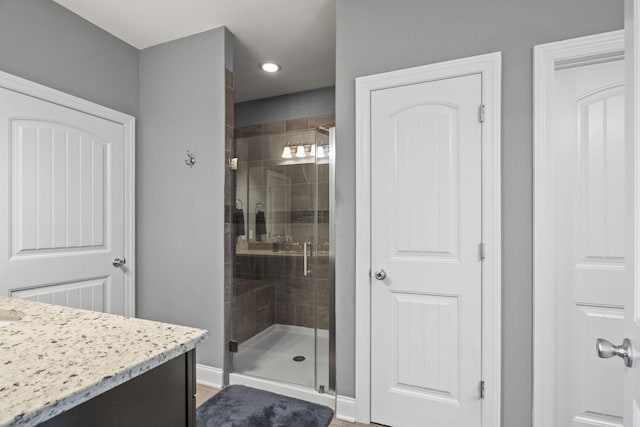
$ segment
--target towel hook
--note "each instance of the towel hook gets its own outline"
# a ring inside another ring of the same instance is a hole
[[[196,160],[194,154],[189,151],[191,150],[187,150],[186,153],[187,159],[185,159],[185,164],[191,168],[196,162]]]

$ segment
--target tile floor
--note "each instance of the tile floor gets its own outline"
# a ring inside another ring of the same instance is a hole
[[[197,384],[196,399],[196,405],[199,406],[219,391],[219,389],[208,387],[203,385]],[[330,427],[356,427],[377,426],[373,424],[350,423],[345,421],[339,420],[334,418],[329,426]]]

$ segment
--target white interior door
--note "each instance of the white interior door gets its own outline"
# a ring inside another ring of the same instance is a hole
[[[640,67],[638,63],[640,59],[640,34],[637,29],[640,18],[640,0],[625,0],[625,36],[626,46],[625,50],[626,66],[625,82],[627,87],[626,118],[626,148],[627,154],[626,173],[627,193],[629,202],[626,207],[626,223],[628,228],[627,239],[627,274],[625,280],[625,336],[630,339],[632,350],[630,355],[634,367],[625,369],[625,394],[624,423],[625,427],[640,427],[640,360],[639,356],[640,346],[640,215],[639,209],[640,195],[640,146]],[[613,344],[623,344],[618,341]]]
[[[554,205],[556,266],[554,282],[556,301],[548,307],[555,307],[554,348],[562,349],[553,356],[555,376],[555,426],[622,426],[623,412],[623,364],[618,361],[603,363],[594,350],[594,343],[599,336],[622,342],[624,325],[625,201],[624,90],[624,59],[604,63],[581,65],[555,71],[552,110],[552,144],[555,155],[555,169],[554,173],[555,199]]]
[[[0,201],[0,241],[7,243],[0,245],[0,294],[113,313],[127,314],[124,280],[128,268],[111,265],[115,258],[123,259],[125,249],[125,130],[123,125],[26,95],[0,88]]]
[[[479,245],[481,241],[481,172],[482,126],[479,115],[482,98],[480,73],[464,76],[379,90],[371,94],[371,256],[372,276],[371,313],[371,422],[396,426],[481,426],[480,382],[481,378],[481,267]]]

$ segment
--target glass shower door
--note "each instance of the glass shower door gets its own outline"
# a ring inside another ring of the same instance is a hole
[[[233,297],[233,339],[238,344],[237,352],[233,354],[232,373],[321,389],[320,385],[327,387],[327,380],[319,380],[318,376],[329,377],[326,367],[318,370],[317,363],[328,351],[317,351],[318,337],[329,332],[317,333],[316,324],[328,316],[326,306],[319,310],[315,304],[320,298],[317,280],[318,272],[323,269],[323,262],[318,262],[318,255],[324,252],[317,236],[323,227],[316,223],[324,218],[318,209],[329,195],[318,198],[318,188],[327,173],[319,171],[315,145],[316,130],[303,131],[274,133],[236,139],[236,153],[238,160],[236,179],[237,208],[243,205],[243,234],[236,236],[236,249]]]

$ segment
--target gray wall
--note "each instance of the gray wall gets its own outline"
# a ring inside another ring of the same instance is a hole
[[[0,0],[0,70],[28,79],[137,117],[137,313],[139,317],[171,322],[210,329],[211,337],[199,350],[198,360],[211,366],[222,367],[223,284],[224,98],[224,67],[232,68],[231,35],[222,28],[147,49],[141,52],[50,0]],[[191,170],[184,165],[185,149],[191,149],[197,156],[197,163]]]
[[[354,396],[354,327],[355,163],[355,85],[355,77],[496,51],[503,53],[502,115],[503,279],[503,393],[502,406],[504,426],[526,426],[531,424],[532,356],[532,51],[533,45],[623,28],[623,4],[621,0],[537,0],[457,0],[440,2],[419,0],[337,0],[337,59],[336,82],[337,154],[336,224],[337,244],[336,273],[338,390],[341,395]]]
[[[235,104],[235,128],[305,117],[311,117],[335,113],[335,89],[333,86],[324,88],[295,93],[279,96],[255,100]]]
[[[226,28],[220,28],[145,49],[140,52],[140,131],[137,148],[137,311],[139,317],[209,329],[211,337],[197,351],[198,362],[221,368],[223,364],[224,205],[225,113],[225,57],[229,55],[225,48]],[[195,154],[197,161],[193,168],[186,167],[184,160],[187,148]]]
[[[90,23],[50,0],[0,0],[0,70],[19,76],[134,116],[139,113],[138,80],[138,50]]]

